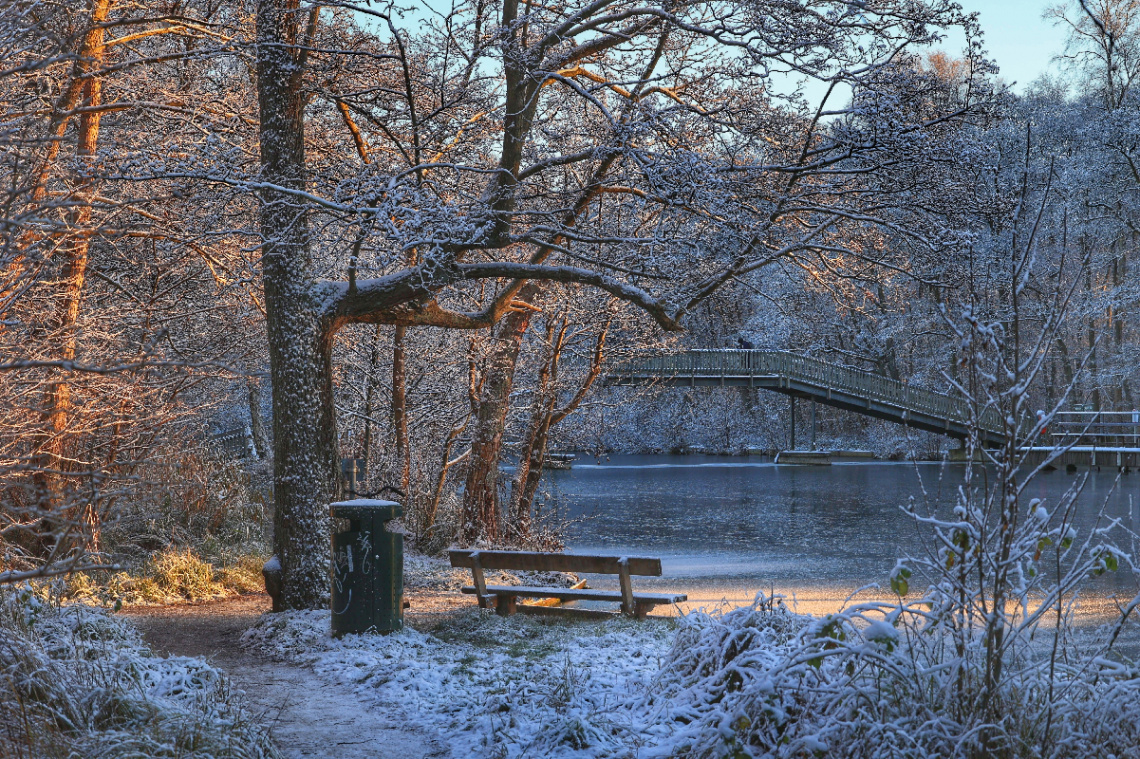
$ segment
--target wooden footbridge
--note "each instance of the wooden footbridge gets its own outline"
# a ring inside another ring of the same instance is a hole
[[[635,359],[616,366],[605,379],[609,385],[664,384],[678,386],[720,386],[764,389],[961,439],[967,438],[971,425],[972,409],[965,399],[914,387],[880,375],[782,351],[756,350],[692,350]],[[1001,444],[1004,440],[1000,415],[994,409],[985,409],[979,421],[980,443],[988,446]]]

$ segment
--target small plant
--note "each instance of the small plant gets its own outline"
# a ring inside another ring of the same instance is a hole
[[[551,684],[547,701],[548,705],[558,708],[564,707],[571,703],[574,696],[580,689],[582,685],[582,674],[567,655],[557,675]]]
[[[222,594],[224,590],[214,579],[215,572],[212,565],[204,561],[189,549],[179,551],[167,551],[152,557],[143,569],[144,576],[153,581],[157,593],[169,597],[184,598],[191,601],[196,601]]]

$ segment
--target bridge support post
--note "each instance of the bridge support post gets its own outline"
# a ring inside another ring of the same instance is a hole
[[[811,439],[810,450],[815,452],[816,448],[817,415],[817,403],[813,399],[811,409]]]
[[[796,424],[796,398],[793,394],[789,396],[790,402],[789,433],[789,450],[796,450],[796,442],[795,438]]]

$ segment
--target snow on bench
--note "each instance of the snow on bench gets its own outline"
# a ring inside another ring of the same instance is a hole
[[[686,594],[666,593],[636,593],[632,591],[631,576],[662,576],[661,562],[659,558],[588,555],[538,552],[453,549],[448,552],[452,567],[471,569],[475,585],[463,587],[462,592],[476,595],[480,607],[489,608],[493,605],[502,617],[519,612],[549,615],[569,615],[599,618],[613,616],[613,612],[599,610],[524,604],[517,604],[517,598],[553,598],[562,601],[608,601],[620,603],[622,613],[642,618],[655,606],[672,604],[687,600]],[[548,571],[618,575],[621,590],[615,591],[575,588],[486,585],[483,572],[488,569],[526,571]]]

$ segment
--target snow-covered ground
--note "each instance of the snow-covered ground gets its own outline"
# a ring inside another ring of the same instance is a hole
[[[245,644],[269,658],[303,664],[389,715],[394,724],[422,731],[453,757],[580,759],[602,757],[734,756],[741,745],[735,728],[746,724],[720,703],[743,680],[732,673],[740,661],[764,661],[767,669],[786,656],[795,637],[809,627],[813,618],[792,613],[782,603],[759,599],[754,606],[639,621],[616,618],[603,621],[550,620],[519,615],[505,619],[472,606],[454,609],[426,631],[409,628],[392,635],[352,635],[333,640],[326,611],[292,612],[265,616],[243,636]],[[438,588],[463,581],[463,575],[416,557],[409,573],[414,585]],[[794,745],[814,749],[824,745],[809,735]],[[507,575],[499,581],[526,579]]]
[[[979,700],[985,640],[948,635],[947,618],[921,600],[910,604],[852,603],[839,613],[811,617],[793,612],[779,598],[759,597],[754,605],[645,620],[567,621],[518,616],[505,619],[479,609],[454,589],[467,578],[437,560],[408,557],[412,625],[395,635],[330,636],[328,611],[264,614],[241,637],[248,651],[259,654],[257,677],[235,680],[247,689],[272,680],[305,711],[322,714],[306,722],[311,733],[323,730],[329,757],[347,755],[350,740],[356,756],[522,759],[739,759],[743,757],[842,757],[846,759],[961,756],[1140,759],[1140,666],[1105,645],[1104,631],[1068,631],[1054,652],[1049,629],[1007,641],[1006,671],[990,702]],[[68,744],[62,756],[181,756],[202,759],[274,756],[263,725],[256,724],[245,701],[217,669],[194,657],[155,658],[125,620],[81,605],[56,611],[28,594],[21,600],[9,596],[0,609],[0,661],[16,699],[0,700],[0,723],[17,725],[13,703],[30,704],[37,724],[75,725],[40,736]],[[213,645],[188,619],[182,624],[205,652]],[[196,618],[208,612],[188,606],[181,614]],[[502,583],[534,580],[504,575]],[[237,661],[217,655],[223,669]],[[258,723],[273,719],[263,708]]]
[[[971,656],[957,660],[936,626],[928,626],[924,606],[905,612],[873,604],[818,618],[793,613],[776,599],[761,599],[754,606],[647,621],[550,622],[519,616],[504,619],[472,608],[452,614],[431,629],[331,639],[326,612],[297,612],[266,616],[245,634],[245,644],[273,657],[305,665],[407,727],[424,732],[450,757],[573,759],[721,759],[747,757],[896,757],[991,756],[991,747],[1009,747],[1008,756],[1140,758],[1140,669],[1116,657],[1067,658],[1079,650],[1065,645],[1066,664],[1055,667],[1028,648],[1009,653],[1018,668],[1001,688],[997,711],[971,700],[977,686]]]
[[[672,620],[560,623],[552,624],[521,616],[505,619],[473,609],[427,633],[408,628],[389,636],[365,635],[331,639],[327,612],[302,612],[268,616],[245,636],[248,643],[275,657],[306,663],[323,676],[353,690],[361,697],[392,713],[393,719],[431,734],[456,757],[577,757],[650,755],[644,749],[661,744],[662,736],[635,705],[643,701],[667,659],[678,625]]]

